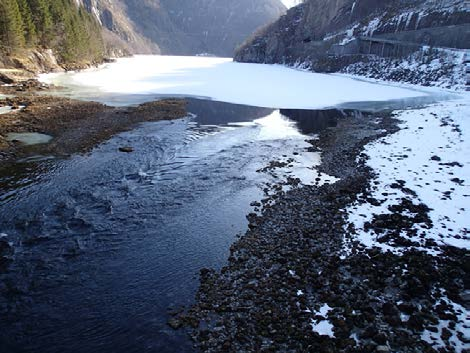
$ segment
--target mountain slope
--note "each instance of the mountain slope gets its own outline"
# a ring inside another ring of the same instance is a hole
[[[205,53],[221,56],[232,56],[235,49],[250,34],[258,27],[274,21],[287,10],[280,0],[77,0],[0,0],[0,67],[9,67],[25,69],[32,72],[56,70],[62,67],[73,68],[82,67],[101,61],[107,56],[119,56],[131,54],[169,54],[190,55]]]
[[[275,20],[286,11],[280,0],[180,0],[78,0],[83,2],[89,11],[95,14],[105,28],[116,35],[129,47],[131,52],[136,53],[154,52],[168,54],[190,54],[207,53],[224,56],[232,56],[235,48],[249,35],[257,28]]]
[[[305,63],[316,69],[323,69],[322,62],[332,55],[343,52],[347,54],[365,54],[358,49],[354,52],[352,45],[346,46],[357,37],[377,37],[390,40],[416,43],[425,45],[464,48],[470,45],[470,10],[467,0],[307,0],[303,4],[291,9],[276,22],[255,34],[238,50],[235,57],[238,61],[293,64],[298,63]]]

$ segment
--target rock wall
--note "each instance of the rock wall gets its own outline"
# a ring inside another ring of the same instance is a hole
[[[6,70],[3,69],[4,78],[10,78],[14,80],[20,79],[26,79],[33,78],[35,73],[57,71],[62,71],[64,70],[62,66],[58,64],[57,59],[51,49],[35,49],[31,50],[27,50],[19,51],[14,54],[7,56],[0,56],[0,68],[10,68]],[[0,73],[2,73],[2,69],[0,69]],[[6,80],[0,80],[1,82]]]
[[[330,57],[333,46],[346,46],[357,37],[376,37],[413,42],[424,45],[453,46],[460,48],[468,48],[470,44],[468,37],[470,29],[470,9],[465,0],[360,0],[306,0],[306,2],[290,10],[276,22],[257,32],[238,49],[234,60],[245,62],[296,64],[304,64],[314,69],[321,70],[326,66],[322,63],[332,61]],[[336,66],[341,67],[342,62],[349,65],[353,59],[349,58],[337,58]]]

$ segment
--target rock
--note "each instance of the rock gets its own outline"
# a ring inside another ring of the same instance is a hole
[[[168,324],[171,328],[175,330],[181,328],[183,324],[178,318],[171,318],[168,322]]]
[[[432,327],[438,320],[434,288],[443,288],[451,299],[452,293],[459,297],[464,289],[463,282],[465,265],[464,252],[453,249],[441,248],[443,252],[438,261],[426,252],[414,250],[399,233],[409,232],[414,225],[421,222],[426,225],[428,210],[425,205],[417,204],[412,193],[391,207],[389,215],[375,217],[370,227],[379,225],[386,245],[407,247],[401,256],[376,248],[366,249],[353,241],[349,256],[340,257],[345,245],[344,239],[353,239],[353,229],[345,224],[343,216],[344,206],[356,200],[375,202],[367,191],[373,182],[373,173],[361,163],[358,157],[364,143],[371,142],[360,137],[367,133],[368,124],[361,124],[359,118],[351,124],[342,121],[343,127],[321,133],[317,143],[323,151],[320,171],[341,178],[337,183],[320,186],[304,186],[280,193],[275,184],[269,185],[270,194],[276,191],[276,197],[262,202],[260,212],[247,215],[250,229],[233,244],[228,264],[219,272],[205,269],[201,272],[201,283],[195,307],[191,310],[201,324],[192,334],[203,352],[221,352],[228,350],[236,352],[266,351],[319,352],[391,352],[391,346],[398,352],[417,352],[423,349],[418,339],[425,328]],[[310,325],[312,319],[322,322],[326,319],[333,325],[334,338],[320,336],[312,332]],[[396,189],[405,189],[405,181],[397,180]],[[391,123],[384,126],[390,131],[396,131]],[[410,316],[408,320],[400,318],[402,313]],[[333,309],[326,312],[324,308],[325,303]],[[202,323],[216,323],[211,328]],[[441,304],[444,314],[448,308]],[[194,327],[188,321],[185,326]]]
[[[130,153],[134,152],[134,148],[129,146],[123,146],[125,147],[121,147],[120,146],[119,151],[125,153]]]
[[[0,83],[8,84],[12,84],[15,83],[15,80],[12,78],[6,75],[7,74],[0,73]]]

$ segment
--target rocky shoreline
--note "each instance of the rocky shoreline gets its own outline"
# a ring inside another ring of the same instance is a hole
[[[456,329],[464,325],[468,296],[464,291],[468,286],[470,266],[468,251],[448,246],[439,246],[439,257],[409,245],[401,254],[385,252],[376,247],[367,248],[356,240],[355,231],[348,223],[345,209],[356,201],[376,203],[369,193],[375,177],[374,171],[367,166],[363,148],[367,143],[398,131],[397,120],[388,113],[371,116],[350,115],[312,141],[314,149],[322,149],[323,161],[319,171],[341,179],[333,184],[295,187],[287,192],[275,185],[262,202],[264,206],[260,214],[249,214],[249,230],[232,246],[228,264],[219,272],[209,269],[201,269],[201,283],[195,306],[175,316],[169,323],[173,327],[189,326],[193,328],[192,335],[198,347],[206,352],[464,352],[469,339]],[[378,219],[370,225],[377,233],[386,230],[396,234],[409,231],[416,222],[427,222],[429,209],[426,205],[402,202],[387,219]],[[400,237],[383,240],[393,245]],[[436,242],[429,242],[428,248],[437,248]]]
[[[100,103],[75,100],[46,94],[53,88],[42,84],[33,78],[1,87],[0,92],[7,96],[0,100],[0,107],[9,107],[10,111],[0,115],[0,161],[15,159],[32,153],[37,154],[69,155],[88,151],[101,142],[105,141],[115,134],[129,129],[141,122],[148,121],[168,120],[181,118],[187,115],[185,100],[175,99],[168,99],[146,103],[133,107],[111,107]],[[50,135],[52,139],[51,143],[26,146],[18,141],[6,139],[9,133],[30,133],[32,132]],[[129,146],[123,146],[123,151],[130,151]]]

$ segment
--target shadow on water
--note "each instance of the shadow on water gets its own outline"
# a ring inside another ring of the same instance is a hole
[[[281,109],[280,111],[282,115],[296,122],[297,126],[302,133],[306,135],[312,134],[316,134],[329,127],[335,127],[339,119],[344,117],[346,113],[343,111],[335,109],[323,110],[301,110],[285,109]]]
[[[247,225],[245,215],[251,211],[250,202],[263,197],[262,190],[267,182],[274,183],[271,175],[256,171],[283,155],[315,155],[306,151],[305,138],[335,124],[348,112],[333,109],[320,111],[292,110],[276,110],[208,101],[188,99],[188,110],[197,115],[176,121],[145,123],[128,132],[119,134],[86,155],[76,155],[64,160],[35,158],[15,163],[0,169],[0,230],[15,255],[0,246],[0,258],[6,254],[13,260],[8,267],[0,264],[0,352],[91,353],[193,352],[193,347],[185,332],[174,331],[167,326],[168,308],[191,305],[198,286],[198,271],[204,267],[219,268],[224,265],[236,235],[245,232]],[[135,153],[123,154],[117,151],[122,145],[132,145]],[[275,134],[269,132],[271,121],[277,124]]]
[[[226,125],[230,123],[245,122],[249,122],[263,117],[268,115],[274,111],[273,109],[255,107],[235,104],[231,104],[215,101],[210,101],[195,99],[186,99],[188,103],[187,106],[188,111],[196,115],[195,120],[202,125]]]

